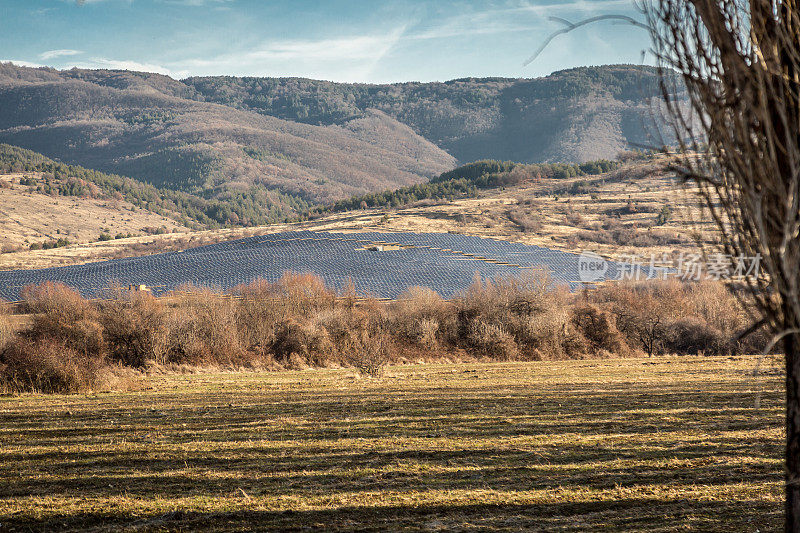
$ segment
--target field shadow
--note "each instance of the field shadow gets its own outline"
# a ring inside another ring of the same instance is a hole
[[[3,523],[4,531],[66,531],[70,530],[146,532],[167,531],[438,531],[671,531],[679,529],[695,531],[767,531],[776,529],[782,518],[773,506],[760,502],[729,502],[724,504],[681,500],[620,499],[613,502],[586,502],[571,504],[538,504],[534,505],[498,504],[346,507],[332,510],[282,511],[238,511],[211,513],[179,511],[141,517],[95,514],[84,514],[56,516],[43,520],[26,521],[11,519]],[[652,527],[660,522],[664,527]]]
[[[53,514],[37,520],[0,512],[0,531],[92,529],[144,531],[280,530],[321,529],[348,531],[410,530],[519,531],[649,530],[653,524],[680,523],[690,529],[713,531],[772,530],[780,520],[780,506],[771,501],[726,499],[717,495],[738,484],[773,485],[780,482],[780,440],[754,437],[752,433],[781,427],[778,411],[754,410],[749,395],[711,388],[704,395],[678,382],[648,393],[640,386],[591,391],[570,386],[545,391],[522,388],[459,390],[444,389],[426,395],[376,391],[334,392],[281,398],[281,392],[242,392],[230,403],[231,395],[198,394],[150,399],[122,396],[94,407],[68,414],[43,409],[27,417],[11,410],[0,416],[2,442],[14,443],[15,449],[0,450],[0,505],[28,498],[84,498],[91,501],[174,499],[176,512],[144,517],[123,510]],[[554,501],[563,489],[576,494],[628,489],[654,495],[594,502],[584,494],[574,503],[428,505],[425,501],[401,506],[381,505],[373,500],[361,507],[273,512],[246,510],[279,498],[307,499],[380,493],[445,495],[452,491],[478,495],[486,491],[508,495],[540,490]],[[220,507],[239,509],[228,513],[198,513],[180,506],[181,499],[224,502]],[[663,494],[676,494],[697,486],[706,487],[706,498],[667,499]],[[766,392],[763,400],[779,405],[779,393]]]

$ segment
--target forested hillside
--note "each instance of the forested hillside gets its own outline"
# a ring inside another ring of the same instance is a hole
[[[311,214],[331,213],[365,208],[386,207],[396,208],[422,200],[452,200],[477,196],[478,191],[484,189],[496,189],[544,179],[561,179],[600,174],[616,169],[619,165],[619,161],[600,160],[577,164],[552,163],[548,164],[525,164],[487,160],[483,160],[468,164],[444,173],[427,183],[376,193],[372,193],[338,201],[332,204],[312,208]]]
[[[163,216],[168,216],[185,226],[211,228],[227,225],[260,225],[291,220],[308,209],[309,204],[299,199],[257,186],[246,191],[227,193],[211,199],[186,192],[156,187],[131,178],[101,172],[55,161],[32,151],[0,143],[0,174],[19,174],[19,184],[28,187],[29,192],[58,196],[83,197],[126,201],[135,206]]]
[[[0,142],[21,146],[68,163],[135,178],[155,186],[184,191],[212,200],[263,191],[279,203],[289,196],[288,209],[294,201],[317,202],[417,183],[457,166],[454,158],[394,119],[379,111],[369,112],[352,123],[327,126],[310,125],[187,98],[197,94],[191,87],[163,76],[132,72],[32,69],[0,64]]]
[[[664,140],[647,136],[653,115],[649,101],[659,92],[656,73],[652,68],[622,65],[571,69],[540,79],[467,78],[439,83],[345,84],[294,78],[250,78],[214,77],[179,80],[156,74],[124,71],[32,69],[0,63],[0,142],[21,146],[65,162],[138,179],[158,187],[187,192],[209,200],[227,200],[238,195],[267,195],[270,202],[292,211],[296,204],[328,202],[422,183],[462,163],[488,159],[524,162],[577,162],[614,157],[622,150],[644,145],[658,145]]]
[[[346,84],[295,78],[256,78],[212,77],[190,78],[183,81],[196,90],[202,99],[285,119],[312,124],[342,124],[368,115],[371,109],[378,109],[398,120],[453,155],[462,163],[483,159],[513,160],[523,162],[582,162],[593,159],[612,158],[620,151],[633,147],[660,145],[662,139],[650,135],[655,125],[649,99],[660,94],[656,70],[649,67],[617,65],[565,70],[540,79],[469,78],[437,83],[401,83],[384,85]]]

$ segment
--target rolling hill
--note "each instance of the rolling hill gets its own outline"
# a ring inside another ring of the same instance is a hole
[[[697,239],[709,245],[715,238],[715,225],[698,210],[696,196],[665,169],[665,160],[658,156],[642,155],[625,160],[596,162],[579,165],[551,164],[526,165],[488,161],[473,163],[443,174],[425,184],[356,197],[335,203],[311,208],[306,220],[252,227],[177,231],[154,235],[138,232],[134,237],[87,243],[70,237],[74,245],[48,250],[30,250],[0,254],[0,270],[56,266],[182,250],[205,244],[284,231],[458,233],[534,245],[571,252],[588,250],[610,257],[635,255],[645,260],[651,256],[697,253]],[[60,198],[41,195],[44,200],[70,204],[79,200],[73,197]],[[123,211],[124,217],[109,217],[111,222],[123,221],[131,215]],[[23,223],[33,227],[39,219],[32,216]],[[136,212],[147,217],[146,204]],[[0,190],[0,200],[9,191]],[[148,204],[156,210],[159,203]],[[0,158],[0,175],[4,169]],[[9,228],[16,222],[8,220]]]
[[[464,163],[482,159],[510,160],[527,163],[542,162],[576,162],[613,157],[632,146],[661,145],[662,139],[655,138],[651,98],[661,96],[657,73],[652,67],[628,65],[610,65],[564,70],[539,79],[467,78],[438,83],[348,84],[293,78],[194,77],[183,81],[198,92],[194,97],[289,120],[315,124],[344,124],[378,109],[408,126]]]
[[[381,111],[372,111],[348,124],[320,126],[286,120],[185,97],[194,90],[164,76],[128,72],[30,69],[7,64],[0,66],[0,141],[34,150],[63,161],[102,171],[130,176],[160,187],[201,194],[209,199],[261,188],[313,202],[421,182],[455,166],[454,158]]]
[[[470,78],[439,83],[347,84],[292,78],[250,78],[214,77],[177,80],[162,75],[127,71],[34,69],[5,64],[0,65],[0,141],[33,150],[68,163],[134,178],[156,186],[222,200],[258,194],[280,208],[294,210],[293,202],[318,203],[421,183],[460,164],[484,158],[525,162],[577,162],[610,157],[633,146],[661,143],[648,136],[651,113],[650,99],[658,93],[657,75],[653,68],[621,65],[572,69],[538,79]]]

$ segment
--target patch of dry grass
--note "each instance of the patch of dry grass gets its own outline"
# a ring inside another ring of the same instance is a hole
[[[144,232],[144,228],[164,226],[166,231],[184,231],[189,230],[171,218],[136,207],[127,201],[74,196],[49,195],[30,191],[30,187],[20,184],[20,179],[27,177],[40,178],[39,174],[30,172],[23,174],[0,174],[0,194],[0,249],[28,248],[31,243],[42,243],[64,237],[73,242],[95,242],[103,232],[113,235],[133,233],[140,234]]]
[[[360,378],[350,369],[323,369],[276,373],[152,375],[145,391],[96,395],[0,397],[0,522],[5,530],[223,531],[323,529],[333,531],[369,530],[724,531],[773,531],[781,524],[782,375],[772,359],[763,364],[761,378],[751,377],[756,358],[673,358],[389,367],[381,379]]]
[[[708,241],[713,235],[715,225],[701,215],[695,198],[672,178],[659,170],[657,161],[626,163],[620,169],[598,176],[558,179],[549,178],[521,185],[482,191],[477,198],[433,202],[425,201],[395,209],[372,209],[333,214],[311,221],[243,229],[229,229],[147,236],[70,246],[56,249],[0,254],[0,269],[36,268],[83,263],[119,257],[138,256],[179,249],[251,235],[293,230],[416,232],[455,232],[521,242],[570,251],[588,249],[604,255],[635,253],[648,257],[652,254],[697,251],[694,242],[695,232]],[[659,213],[664,206],[671,208],[668,223],[656,225]],[[124,210],[117,217],[103,216],[104,225],[129,217]],[[49,206],[35,210],[39,214],[48,212]]]

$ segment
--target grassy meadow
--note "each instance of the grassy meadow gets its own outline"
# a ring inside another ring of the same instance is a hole
[[[407,365],[388,367],[382,378],[363,378],[353,370],[325,368],[286,372],[151,374],[129,392],[0,396],[0,531],[58,530],[139,531],[341,530],[582,531],[773,531],[782,522],[782,375],[777,360],[762,361],[758,378],[751,375],[759,362],[755,357],[662,357],[650,358],[535,362]]]

